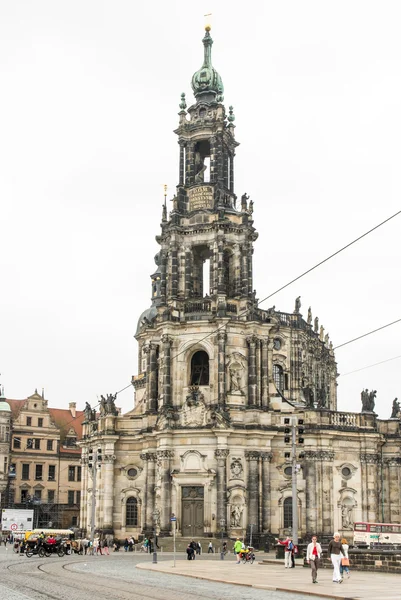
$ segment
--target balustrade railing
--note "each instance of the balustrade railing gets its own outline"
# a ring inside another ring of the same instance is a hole
[[[346,427],[355,427],[359,426],[359,414],[354,413],[336,412],[332,412],[330,421],[332,425]]]

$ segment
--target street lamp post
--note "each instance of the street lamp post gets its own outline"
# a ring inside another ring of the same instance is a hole
[[[158,513],[159,512],[155,511],[153,513],[153,557],[152,564],[157,564],[157,555],[156,536],[156,528]]]
[[[220,519],[221,538],[221,560],[224,560],[223,539],[223,536],[225,524],[225,519]]]

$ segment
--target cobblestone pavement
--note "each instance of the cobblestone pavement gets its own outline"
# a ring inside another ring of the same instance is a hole
[[[11,549],[0,548],[0,599],[5,600],[88,600],[181,600],[306,600],[304,595],[254,589],[230,584],[199,580],[135,568],[137,564],[151,561],[151,556],[128,553],[116,553],[109,556],[68,556],[63,558],[55,557],[41,559],[37,557],[27,558],[13,553]],[[203,557],[201,563],[210,564],[217,561]],[[163,556],[158,564],[163,564],[164,560],[171,560],[171,556]],[[181,558],[176,565],[185,563]]]

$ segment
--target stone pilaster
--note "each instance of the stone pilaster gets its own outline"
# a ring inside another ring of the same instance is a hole
[[[226,392],[226,379],[225,372],[226,374],[225,363],[225,346],[227,338],[225,331],[219,331],[217,335],[218,341],[218,403],[223,406],[225,404]]]
[[[224,186],[227,190],[229,186],[229,184],[228,186],[229,180],[229,160],[227,151],[225,148],[223,155],[223,176]]]
[[[171,249],[170,259],[171,287],[171,295],[173,299],[177,298],[178,292],[178,249],[176,244],[172,244]]]
[[[254,250],[253,249],[252,244],[249,244],[248,249],[247,259],[248,265],[247,269],[248,273],[248,297],[251,297],[253,292],[253,260],[252,258]]]
[[[245,456],[248,463],[248,483],[247,488],[248,510],[248,521],[247,526],[254,525],[253,530],[254,534],[259,531],[259,463],[260,453],[257,451],[246,451]]]
[[[256,402],[256,340],[255,336],[247,337],[247,341],[249,346],[248,371],[248,406],[255,406]]]
[[[263,533],[271,532],[271,498],[270,475],[270,464],[273,456],[271,452],[262,452],[260,456],[261,456],[262,466],[262,525],[261,529]]]
[[[241,270],[242,292],[242,297],[248,297],[248,247],[245,243],[241,248]]]
[[[215,452],[215,457],[217,462],[216,475],[217,506],[217,524],[220,528],[220,521],[224,519],[227,527],[227,519],[227,458],[229,453],[229,449],[217,449]]]
[[[145,485],[146,487],[146,505],[144,502],[143,508],[146,513],[145,521],[147,530],[151,530],[153,526],[153,515],[155,507],[155,474],[157,455],[154,453],[146,453],[140,456],[145,461],[147,461],[147,477]]]
[[[172,404],[171,375],[171,352],[172,338],[167,335],[162,335],[163,351],[163,406],[171,406]]]
[[[113,530],[113,507],[114,477],[114,466],[115,456],[107,453],[104,457],[103,473],[102,474],[104,478],[102,484],[103,482],[103,530]]]
[[[185,177],[185,142],[181,139],[179,143],[180,147],[179,168],[179,185],[184,185],[185,183],[184,179]]]
[[[269,404],[269,393],[268,370],[268,347],[269,339],[264,337],[261,341],[261,401],[262,407],[268,408]]]
[[[174,452],[170,450],[162,450],[157,452],[157,458],[161,465],[161,499],[160,530],[160,534],[168,534],[171,528],[171,524],[170,520],[171,514],[171,490],[172,486],[171,471],[171,461],[174,456]]]
[[[258,407],[262,406],[261,405],[261,343],[259,339],[256,340],[255,353],[256,375],[256,398],[255,402]]]
[[[318,460],[318,453],[313,451],[306,451],[304,454],[305,465],[304,463],[305,484],[306,506],[305,505],[306,525],[306,531],[308,536],[315,534],[317,534],[317,487],[316,464]]]
[[[383,478],[387,494],[384,502],[385,512],[384,522],[392,523],[396,523],[400,521],[400,481],[401,457],[391,457],[383,460]],[[378,520],[382,522],[382,504],[383,500],[381,500],[379,510],[379,516]]]
[[[334,452],[326,452],[322,451],[322,470],[323,474],[322,481],[322,490],[323,504],[322,509],[323,533],[330,536],[334,530],[334,522],[333,517],[334,513],[333,494],[333,468]]]
[[[166,253],[163,249],[160,253],[160,269],[161,277],[160,290],[160,294],[164,303],[166,302],[167,288],[167,284],[166,286],[167,281],[166,276],[167,278],[167,258]]]
[[[231,194],[232,193],[234,193],[234,153],[232,153],[230,157],[230,186],[229,186]]]
[[[147,530],[147,524],[146,519],[147,517],[146,512],[146,508],[148,504],[148,470],[149,472],[148,465],[148,453],[141,453],[140,457],[144,464],[143,476],[145,483],[142,492],[142,502],[143,510],[141,516],[141,520],[142,530],[145,531]]]
[[[224,257],[224,240],[220,238],[218,241],[218,251],[217,270],[218,268],[217,277],[218,281],[217,286],[217,291],[219,295],[226,294],[225,285],[224,268],[225,270]]]
[[[193,185],[195,181],[195,142],[189,142],[186,146],[186,185],[189,186]]]
[[[378,454],[374,453],[361,453],[360,457],[361,463],[362,492],[362,514],[367,516],[362,520],[366,520],[369,522],[377,522],[378,518],[378,495],[377,491],[378,487],[378,465],[380,458]]]
[[[216,140],[215,136],[211,136],[209,142],[210,140],[210,182],[214,184],[217,180],[217,157]]]

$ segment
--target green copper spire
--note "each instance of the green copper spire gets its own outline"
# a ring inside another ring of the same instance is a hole
[[[222,102],[224,98],[224,89],[221,77],[217,72],[212,65],[211,56],[211,50],[213,41],[210,35],[210,26],[205,27],[206,32],[203,39],[204,51],[204,61],[201,69],[194,73],[191,84],[197,101],[202,100],[209,102],[215,101]]]

